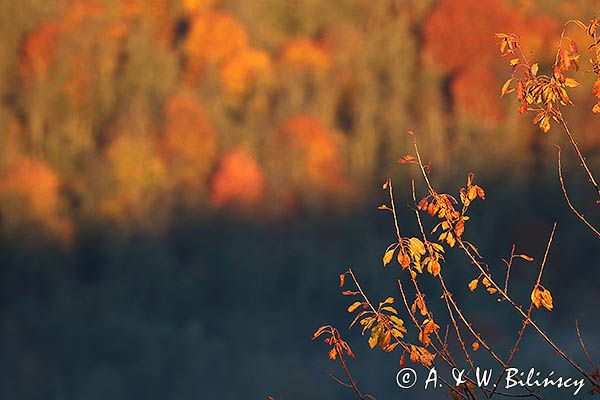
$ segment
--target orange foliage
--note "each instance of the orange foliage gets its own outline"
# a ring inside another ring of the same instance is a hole
[[[439,64],[448,69],[455,69],[474,64],[480,64],[488,62],[495,58],[496,54],[493,50],[497,41],[493,34],[501,30],[513,31],[518,22],[518,18],[508,5],[502,0],[442,0],[429,17],[424,26],[425,46],[425,52],[435,64]]]
[[[0,177],[0,196],[1,200],[12,199],[14,202],[10,208],[3,207],[2,212],[7,214],[2,218],[9,223],[18,223],[23,219],[31,221],[42,226],[51,233],[67,241],[72,239],[73,227],[70,221],[64,216],[65,204],[60,192],[61,191],[62,181],[55,171],[48,165],[42,161],[32,159],[22,158],[8,167]],[[17,213],[22,212],[26,215],[21,215]],[[16,212],[14,206],[18,207]]]
[[[161,146],[163,156],[170,170],[170,175],[173,180],[187,188],[187,194],[195,198],[199,190],[205,186],[209,170],[213,163],[217,146],[217,136],[212,125],[204,111],[203,107],[192,93],[183,91],[171,96],[165,104],[165,121]]]
[[[34,76],[45,75],[55,60],[57,43],[62,28],[60,24],[56,22],[45,22],[39,26],[37,30],[32,33],[25,39],[20,60],[20,71],[27,80]]]
[[[272,139],[273,150],[278,154],[284,155],[288,160],[292,157],[300,157],[296,161],[301,163],[303,174],[311,184],[324,187],[336,187],[341,183],[341,163],[338,151],[341,140],[340,134],[327,130],[320,120],[311,116],[301,115],[287,120],[280,131]]]
[[[218,168],[212,180],[210,198],[213,204],[223,207],[229,207],[247,209],[255,209],[260,205],[264,192],[264,175],[262,169],[249,151],[245,147],[240,147],[226,154],[221,160]]]
[[[208,12],[196,15],[192,18],[190,31],[185,41],[184,50],[187,57],[187,70],[188,78],[193,79],[197,79],[208,66],[220,66],[230,58],[242,50],[248,48],[248,35],[245,29],[234,17],[227,13],[222,11],[210,11]]]
[[[304,38],[296,38],[288,41],[281,50],[280,59],[283,64],[301,70],[324,70],[329,68],[331,64],[331,55],[326,51],[322,45],[312,40]]]
[[[90,18],[100,18],[105,12],[104,6],[97,1],[93,0],[74,0],[68,2],[67,9],[67,13],[64,18],[63,22],[67,30],[73,30],[79,28],[84,22],[89,21]]]
[[[252,49],[245,49],[238,53],[225,63],[220,72],[221,83],[226,91],[233,96],[239,96],[245,94],[253,84],[268,76],[270,69],[270,60],[267,54],[263,51]]]
[[[191,14],[201,13],[207,11],[216,6],[220,3],[220,0],[183,0],[183,7],[185,11]]]
[[[497,42],[494,33],[501,31],[517,32],[522,35],[522,40],[529,50],[546,52],[552,49],[560,32],[560,24],[552,17],[545,15],[537,15],[527,16],[520,14],[502,0],[443,0],[433,11],[424,25],[425,37],[425,53],[433,62],[451,70],[467,67],[473,64],[481,65],[495,60],[497,54],[492,50]]]
[[[488,89],[500,86],[497,78],[489,69],[482,67],[473,67],[462,71],[454,78],[451,84],[451,92],[455,105],[456,110],[459,115],[471,116],[486,122],[493,123],[500,121],[503,115],[501,106],[499,104],[497,95]]]
[[[554,54],[556,44],[560,36],[561,26],[557,20],[547,15],[536,15],[526,19],[516,31],[521,37],[521,41],[526,48],[533,53],[540,56],[545,55],[551,59]]]

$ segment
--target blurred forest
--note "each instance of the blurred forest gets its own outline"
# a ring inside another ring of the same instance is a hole
[[[324,372],[327,363],[309,338],[317,325],[342,311],[334,286],[339,273],[351,264],[375,289],[381,254],[390,234],[386,219],[376,212],[381,181],[394,175],[407,204],[411,169],[397,165],[399,157],[410,151],[409,128],[417,132],[424,156],[432,163],[432,176],[450,191],[460,183],[473,170],[489,195],[470,233],[490,257],[506,256],[513,242],[539,256],[553,220],[559,219],[555,265],[581,267],[579,274],[547,276],[565,286],[554,295],[559,298],[557,329],[571,329],[572,315],[600,302],[600,293],[590,285],[599,277],[595,242],[569,213],[557,183],[555,143],[567,144],[557,129],[546,135],[516,112],[517,103],[498,97],[507,68],[498,53],[495,32],[516,32],[543,67],[551,65],[563,21],[572,18],[585,20],[599,10],[597,1],[527,0],[286,0],[0,0],[0,375],[0,398],[8,400],[43,399],[123,399],[262,398],[271,394],[277,399],[344,398]],[[593,74],[580,73],[574,108],[566,115],[593,169],[600,171],[599,117],[591,114]],[[572,197],[592,219],[597,218],[585,180],[566,144],[564,162]],[[380,392],[394,393],[395,359],[383,379],[373,371],[357,372],[366,385],[386,385]],[[567,288],[590,293],[583,299],[569,298]],[[480,317],[490,325],[504,316]]]

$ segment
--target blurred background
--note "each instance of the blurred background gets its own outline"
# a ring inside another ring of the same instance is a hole
[[[399,157],[412,151],[408,130],[416,131],[423,156],[432,163],[432,177],[441,191],[454,193],[472,170],[487,193],[486,201],[475,206],[464,237],[477,244],[497,275],[505,273],[499,258],[509,256],[511,245],[539,260],[554,220],[560,221],[544,282],[556,298],[554,313],[540,312],[539,321],[579,360],[573,321],[580,317],[590,352],[600,357],[597,311],[600,303],[597,242],[567,209],[557,180],[555,143],[562,145],[566,180],[573,200],[591,220],[600,220],[592,192],[559,128],[543,135],[526,116],[517,115],[514,99],[498,97],[509,68],[499,54],[495,32],[516,32],[541,70],[551,67],[563,21],[574,17],[586,21],[599,10],[597,1],[527,0],[286,0],[0,0],[0,398],[8,400],[45,399],[262,399],[344,399],[351,395],[328,377],[327,345],[309,341],[314,329],[327,322],[337,323],[360,359],[350,365],[364,389],[382,397],[419,395],[418,391],[399,392],[394,380],[400,354],[385,355],[371,350],[357,331],[346,333],[348,300],[339,294],[338,275],[351,265],[372,298],[400,297],[394,284],[400,268],[381,268],[381,254],[395,236],[389,216],[375,208],[386,200],[380,184],[390,175],[395,180],[403,234],[418,232],[408,209],[410,178],[418,176],[412,166],[397,165]],[[444,268],[458,300],[481,331],[506,355],[520,323],[512,310],[489,296],[469,294],[465,284],[477,275],[463,258],[450,256]],[[575,104],[566,114],[593,170],[600,174],[599,117],[591,114],[593,74],[578,73],[582,87],[571,90]],[[533,335],[525,337],[522,363],[559,370],[563,363]],[[515,296],[527,302],[536,267],[523,263],[513,273]],[[585,33],[571,33],[582,49],[582,70],[588,69]],[[434,294],[438,289],[430,278],[423,278]]]

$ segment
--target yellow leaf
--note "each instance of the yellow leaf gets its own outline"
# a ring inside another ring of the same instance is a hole
[[[553,307],[553,299],[549,290],[545,289],[541,294],[541,303],[544,307],[550,311],[552,311]]]
[[[534,260],[533,258],[525,254],[519,254],[514,257],[519,257],[525,260],[530,262]]]
[[[566,78],[564,84],[568,87],[575,87],[579,86],[579,84],[575,79],[571,78]]]
[[[360,307],[362,303],[357,301],[358,302],[355,302],[351,305],[348,307],[347,311],[350,313],[354,312],[358,307]]]
[[[539,309],[541,305],[542,299],[541,292],[537,287],[535,288],[534,288],[531,294],[531,300],[534,305]]]
[[[551,126],[549,117],[548,116],[544,116],[541,120],[539,124],[540,129],[545,133],[546,133],[550,130]]]
[[[368,341],[369,345],[372,350],[376,345],[378,341],[378,336],[377,338],[372,336],[368,339]]]
[[[592,109],[593,113],[600,113],[600,103],[596,103]]]
[[[477,351],[479,348],[479,342],[475,341],[477,342],[473,342],[472,347],[473,351]]]
[[[396,246],[392,246],[392,248],[388,249],[385,253],[383,257],[383,265],[385,266],[390,263],[393,257],[394,253],[396,249]]]
[[[508,89],[513,79],[508,79],[504,84],[501,90],[501,95],[507,94],[508,93]]]
[[[534,76],[536,76],[539,68],[539,65],[536,63],[534,63],[531,67],[531,74]]]
[[[468,285],[469,290],[472,292],[475,290],[479,282],[479,280],[477,279],[473,279]]]
[[[510,66],[514,66],[519,63],[519,58],[514,58],[510,60]]]
[[[416,254],[421,254],[421,255],[425,253],[425,247],[423,243],[420,239],[419,239],[415,237],[409,239],[409,245],[412,252]]]

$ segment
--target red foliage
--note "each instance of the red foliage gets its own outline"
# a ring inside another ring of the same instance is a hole
[[[215,174],[212,179],[210,190],[211,190],[210,197],[212,203],[218,206],[231,208],[239,210],[255,209],[260,205],[264,192],[264,188],[265,184],[263,170],[249,151],[245,147],[240,147],[224,155]]]
[[[36,30],[26,37],[22,48],[22,52],[19,64],[21,73],[27,80],[35,76],[42,75],[46,73],[55,60],[57,43],[62,30],[61,25],[57,22],[44,22]]]
[[[499,87],[500,83],[494,74],[488,69],[484,67],[472,67],[460,72],[453,80],[451,84],[451,92],[454,102],[456,111],[459,115],[475,117],[482,121],[493,123],[497,122],[503,117],[502,109],[499,103],[497,94],[488,89]]]

